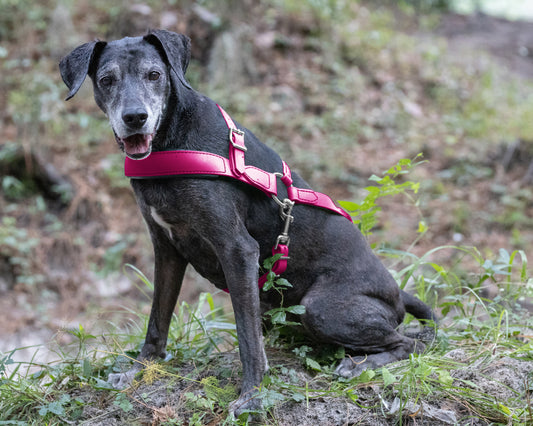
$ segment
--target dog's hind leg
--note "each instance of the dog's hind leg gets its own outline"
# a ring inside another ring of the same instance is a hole
[[[340,375],[344,377],[357,377],[363,370],[376,368],[388,363],[403,359],[408,358],[410,353],[421,353],[425,348],[424,343],[412,338],[400,334],[396,329],[401,322],[403,317],[402,305],[390,304],[394,299],[385,300],[372,296],[346,291],[346,284],[322,284],[311,289],[301,302],[307,310],[302,317],[302,323],[311,336],[322,342],[344,346],[349,354],[354,355],[341,362],[336,371]]]
[[[168,333],[172,316],[178,297],[187,263],[174,247],[166,236],[160,235],[165,231],[161,228],[157,229],[149,225],[154,247],[155,260],[154,281],[154,292],[152,305],[145,342],[140,354],[131,369],[123,373],[110,374],[108,380],[114,387],[119,389],[130,385],[134,377],[144,366],[145,361],[165,357]]]

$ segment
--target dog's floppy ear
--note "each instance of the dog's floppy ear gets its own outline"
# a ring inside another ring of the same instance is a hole
[[[179,34],[165,30],[151,30],[150,33],[145,36],[145,40],[160,47],[165,55],[168,63],[182,84],[188,88],[192,89],[188,82],[185,79],[185,73],[188,66],[191,54],[191,43],[190,38],[182,34]]]
[[[100,41],[94,41],[82,45],[73,50],[73,51],[61,60],[59,66],[61,75],[64,82],[70,90],[66,99],[64,100],[68,100],[76,94],[88,74],[96,56],[107,43]]]

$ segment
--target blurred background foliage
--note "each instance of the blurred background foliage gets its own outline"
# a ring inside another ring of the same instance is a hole
[[[192,60],[186,76],[194,87],[219,102],[312,183],[315,188],[342,200],[361,200],[371,174],[379,174],[403,158],[414,158],[421,152],[429,162],[417,168],[409,178],[422,184],[415,207],[397,199],[384,202],[371,243],[405,250],[416,237],[421,215],[429,229],[412,250],[421,254],[438,245],[457,243],[474,246],[489,256],[505,246],[531,251],[533,240],[533,100],[532,81],[533,23],[511,22],[481,14],[485,2],[472,2],[472,15],[456,15],[457,2],[442,0],[383,1],[325,0],[176,0],[139,2],[91,0],[0,0],[0,301],[2,312],[11,311],[10,320],[0,320],[0,329],[12,337],[29,327],[56,329],[66,322],[79,322],[79,315],[102,315],[101,306],[136,303],[137,291],[121,271],[121,265],[131,263],[150,274],[152,258],[150,244],[122,169],[122,162],[105,117],[94,104],[91,87],[87,82],[75,98],[65,104],[66,89],[59,75],[57,62],[74,47],[95,38],[111,39],[144,34],[150,28],[164,28],[188,34],[192,40]],[[209,286],[189,271],[184,298],[193,298]],[[5,339],[6,345],[20,345],[21,341]],[[452,256],[442,262],[453,264],[457,259]]]

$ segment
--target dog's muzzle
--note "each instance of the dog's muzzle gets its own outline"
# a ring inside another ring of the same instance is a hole
[[[123,138],[121,138],[115,135],[116,140],[120,148],[125,152],[126,156],[134,160],[139,160],[147,158],[150,154],[152,150],[152,142],[154,134],[136,134]]]

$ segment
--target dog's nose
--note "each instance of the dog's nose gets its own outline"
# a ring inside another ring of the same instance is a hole
[[[144,109],[140,108],[132,109],[125,110],[122,116],[123,121],[128,127],[133,128],[139,128],[143,126],[146,122],[148,115]]]

